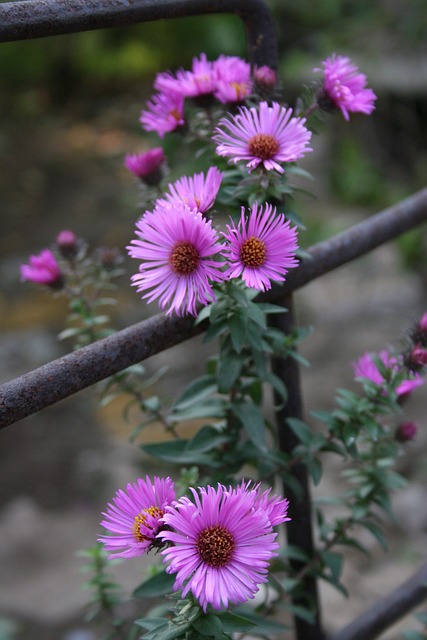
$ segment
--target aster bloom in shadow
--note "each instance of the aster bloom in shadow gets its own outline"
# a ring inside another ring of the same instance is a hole
[[[212,283],[223,281],[222,263],[214,259],[221,250],[216,231],[212,227],[211,222],[206,220],[200,212],[195,212],[182,203],[173,203],[155,208],[153,212],[147,212],[137,223],[136,235],[140,239],[134,239],[127,248],[130,256],[141,261],[138,274],[132,276],[132,284],[137,287],[138,292],[149,291],[142,296],[150,302],[158,298],[162,309],[168,307],[167,314],[175,312],[179,315],[189,314],[197,315],[196,303],[206,305],[215,299]]]
[[[250,64],[244,60],[236,56],[232,56],[220,55],[217,60],[213,62],[213,69],[216,80],[216,84],[214,92],[214,96],[222,103],[236,103],[241,102],[251,93],[252,89],[251,71]]]
[[[370,115],[375,108],[376,95],[371,89],[366,87],[367,83],[367,79],[365,74],[359,72],[358,67],[347,57],[334,54],[323,62],[323,85],[317,96],[317,101],[320,108],[324,110],[340,109],[345,119],[349,121],[349,112],[359,112]],[[314,69],[315,73],[322,70]]]
[[[157,199],[156,206],[163,206],[169,203],[185,203],[191,209],[205,214],[213,205],[222,181],[223,173],[219,171],[216,167],[210,167],[206,174],[202,173],[195,174],[191,177],[182,177],[169,186],[169,193],[165,193],[165,198]]]
[[[166,509],[175,499],[174,483],[169,477],[165,478],[154,477],[153,483],[147,474],[146,479],[139,478],[134,484],[128,483],[125,491],[121,490],[117,491],[112,503],[108,504],[108,510],[102,514],[104,518],[100,524],[112,535],[102,535],[98,539],[104,546],[110,558],[129,558],[143,555],[147,553],[155,543],[155,539],[162,525],[162,518]]]
[[[158,184],[161,178],[161,173],[160,169],[165,160],[165,156],[162,147],[155,147],[145,152],[136,154],[129,154],[124,157],[124,166],[134,175],[148,184]]]
[[[48,249],[44,249],[37,255],[30,255],[28,264],[22,264],[20,268],[21,280],[31,281],[32,282],[49,286],[53,288],[58,288],[62,286],[63,282],[63,276],[59,265],[55,256],[52,251]]]
[[[151,99],[147,101],[147,109],[141,111],[140,118],[140,122],[146,131],[156,131],[162,139],[166,133],[173,131],[185,124],[184,115],[184,97],[178,93],[172,92],[167,93],[159,93],[154,95]]]
[[[232,489],[219,485],[216,489],[210,486],[196,490],[192,488],[193,500],[183,496],[165,513],[164,522],[170,529],[160,532],[158,536],[164,542],[169,542],[173,545],[161,552],[167,565],[167,573],[176,574],[174,590],[182,590],[182,598],[191,591],[204,610],[210,605],[217,610],[252,599],[258,590],[258,585],[267,581],[269,561],[277,554],[278,544],[267,511],[257,505],[257,492]]]
[[[403,359],[393,356],[386,350],[382,350],[377,354],[365,353],[354,363],[353,367],[356,378],[364,378],[369,380],[379,386],[385,386],[386,380],[379,368],[378,361],[383,364],[386,369],[390,370],[391,374],[404,370]],[[423,377],[417,374],[411,375],[408,371],[408,377],[403,379],[396,387],[396,394],[401,397],[410,393],[416,388],[424,383]]]
[[[229,278],[242,277],[247,286],[261,291],[265,291],[271,288],[271,281],[283,281],[288,270],[299,265],[294,255],[298,249],[297,238],[297,231],[295,227],[290,228],[290,222],[285,220],[284,213],[277,214],[275,208],[268,204],[260,206],[255,202],[247,216],[244,206],[241,210],[241,216],[237,226],[233,220],[227,227],[227,233],[223,232],[226,243],[222,252],[227,264],[225,275]]]
[[[282,163],[293,162],[304,156],[311,148],[307,146],[312,134],[304,125],[305,118],[292,117],[292,109],[286,109],[274,101],[270,107],[266,101],[259,103],[258,108],[239,107],[239,113],[235,116],[229,116],[221,119],[213,137],[217,145],[216,154],[230,158],[229,162],[234,163],[241,161],[245,162],[249,172],[260,165],[269,171],[274,170],[284,174]]]

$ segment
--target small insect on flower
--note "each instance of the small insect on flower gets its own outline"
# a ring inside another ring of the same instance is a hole
[[[145,480],[140,478],[133,484],[128,484],[125,491],[121,490],[117,491],[112,503],[109,504],[101,524],[111,534],[99,536],[98,540],[103,543],[110,558],[129,558],[146,554],[156,543],[155,539],[162,526],[162,518],[166,509],[175,499],[174,485],[170,477],[164,478],[154,477],[153,483],[147,474]]]
[[[256,491],[247,491],[241,488],[233,489],[220,485],[216,488],[209,486],[196,490],[192,488],[193,500],[183,496],[165,514],[164,521],[168,529],[160,532],[158,538],[173,545],[161,552],[167,565],[167,573],[176,574],[174,590],[182,590],[182,598],[191,591],[204,610],[210,605],[217,610],[252,599],[258,590],[258,585],[267,581],[267,574],[270,560],[277,554],[278,545],[270,518],[274,506],[266,508]]]
[[[280,173],[284,173],[283,163],[294,162],[313,149],[308,146],[312,133],[304,126],[305,118],[292,117],[292,109],[286,109],[274,101],[271,106],[266,102],[261,102],[257,108],[240,107],[237,116],[229,116],[221,119],[213,137],[217,145],[216,154],[230,158],[230,163],[245,162],[249,172],[261,165],[267,171],[275,170]]]
[[[138,274],[132,275],[132,284],[137,287],[138,292],[148,292],[141,296],[150,302],[158,298],[161,309],[168,308],[167,313],[188,314],[197,315],[197,302],[206,305],[215,300],[212,284],[223,280],[222,265],[215,257],[221,250],[216,231],[212,227],[211,221],[207,221],[200,212],[193,211],[183,203],[172,203],[155,208],[153,212],[147,212],[137,223],[136,238],[127,248],[130,256],[141,261]]]
[[[169,186],[169,193],[166,193],[164,198],[158,199],[155,206],[166,206],[171,203],[184,203],[191,209],[205,214],[213,205],[222,181],[223,174],[215,167],[210,167],[206,174],[202,173],[195,174],[191,177],[182,177]]]
[[[323,67],[323,84],[317,96],[317,102],[320,108],[326,111],[340,109],[345,119],[349,121],[349,112],[359,112],[370,115],[375,108],[374,103],[377,97],[371,89],[366,87],[367,83],[367,79],[365,74],[359,72],[358,67],[347,57],[333,54],[322,63]],[[321,69],[314,69],[315,72],[321,72]]]
[[[49,249],[44,249],[37,255],[30,255],[28,264],[22,264],[20,268],[21,280],[27,280],[39,284],[46,285],[54,289],[58,289],[62,287],[63,283],[63,275],[54,253]]]
[[[297,231],[295,227],[290,228],[290,222],[285,220],[284,213],[277,214],[275,208],[268,204],[263,207],[254,202],[248,216],[243,206],[240,219],[237,225],[232,220],[231,225],[227,225],[227,232],[223,233],[226,243],[222,252],[227,264],[225,275],[229,278],[242,277],[247,286],[261,291],[265,291],[271,288],[271,281],[283,281],[289,269],[299,265],[295,255],[298,248],[297,239]]]

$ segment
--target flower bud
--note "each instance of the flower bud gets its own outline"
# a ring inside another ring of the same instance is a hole
[[[130,155],[126,155],[124,161],[124,166],[132,173],[143,182],[151,186],[155,186],[161,181],[162,177],[161,165],[164,163],[165,159],[164,153],[162,147],[156,147],[144,153]]]
[[[413,440],[416,436],[418,429],[417,425],[413,422],[409,421],[405,421],[398,426],[395,433],[395,439],[399,442],[408,442]]]
[[[58,234],[55,241],[58,248],[62,255],[66,258],[74,257],[78,252],[79,247],[79,243],[77,235],[71,230],[61,230]]]
[[[426,312],[416,324],[411,333],[410,337],[414,344],[419,347],[427,347],[427,314]]]
[[[407,357],[406,363],[408,368],[412,371],[418,371],[427,365],[427,349],[424,349],[420,344],[416,344],[411,351]]]
[[[264,65],[259,67],[255,67],[253,75],[255,84],[260,87],[268,89],[273,89],[277,82],[277,72],[273,69],[267,66],[268,65]]]

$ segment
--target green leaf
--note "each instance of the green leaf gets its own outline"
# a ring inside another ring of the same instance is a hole
[[[170,421],[174,423],[204,418],[221,418],[225,417],[226,411],[226,407],[225,400],[221,398],[208,398],[201,404],[190,405],[185,409],[173,411],[170,416]]]
[[[213,638],[221,637],[223,633],[223,625],[220,617],[212,613],[208,613],[200,616],[193,622],[192,627],[198,631],[202,636],[215,637]]]
[[[203,454],[198,451],[188,451],[187,448],[188,440],[180,439],[176,439],[168,442],[145,444],[141,445],[139,447],[149,455],[159,459],[177,464],[189,464],[206,465],[214,468],[220,466],[209,455]]]
[[[222,432],[215,428],[209,425],[205,425],[199,430],[191,440],[189,440],[186,449],[190,452],[202,452],[209,451],[225,443],[230,441],[230,436],[224,432]]]
[[[265,421],[263,416],[259,407],[252,403],[236,402],[231,404],[231,409],[235,416],[238,418],[250,439],[254,443],[256,447],[263,451],[267,450],[265,443]]]
[[[403,637],[407,640],[425,640],[426,636],[425,633],[420,632],[413,630],[403,631]]]
[[[371,522],[365,522],[367,521],[357,523],[362,526],[368,530],[375,538],[379,543],[384,550],[387,550],[388,546],[385,536],[382,530],[375,524]]]
[[[222,623],[224,631],[228,633],[236,633],[240,632],[243,633],[247,632],[252,629],[257,624],[244,615],[240,615],[227,611],[219,615]]]
[[[287,423],[294,433],[299,439],[302,443],[308,446],[310,445],[312,438],[312,430],[302,420],[295,418],[287,418]]]
[[[243,615],[245,619],[257,627],[254,631],[257,635],[262,635],[269,636],[281,633],[289,629],[289,626],[283,624],[265,617],[257,614],[252,610],[243,607],[238,609],[239,615]]]
[[[248,324],[246,316],[239,313],[234,313],[230,319],[229,324],[231,341],[235,351],[239,354],[242,350],[244,346],[247,341],[247,326]]]
[[[173,410],[182,410],[203,399],[212,393],[216,388],[216,384],[215,377],[211,375],[205,375],[194,380],[187,386],[182,394],[175,402],[173,406]]]
[[[173,587],[175,580],[175,576],[162,571],[156,575],[151,577],[134,590],[133,595],[134,597],[147,598],[157,597],[167,595],[173,592]]]
[[[317,486],[320,482],[322,475],[323,471],[321,461],[317,458],[310,458],[308,465],[308,471],[312,479],[313,483]]]
[[[222,353],[219,367],[218,378],[218,389],[220,393],[226,393],[230,391],[240,374],[243,364],[243,357],[234,352],[229,352],[227,353]]]
[[[325,564],[330,570],[332,579],[334,583],[338,583],[342,573],[343,563],[344,559],[342,555],[338,553],[330,551],[324,551],[321,555],[323,560]]]

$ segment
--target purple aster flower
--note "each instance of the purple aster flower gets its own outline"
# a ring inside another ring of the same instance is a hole
[[[298,248],[297,239],[297,231],[295,227],[291,228],[289,221],[285,221],[285,214],[276,214],[276,209],[267,203],[264,208],[255,202],[247,218],[244,206],[242,207],[240,220],[237,225],[232,220],[231,225],[227,225],[227,233],[223,233],[226,241],[226,248],[221,252],[228,264],[225,274],[228,278],[242,277],[247,286],[262,291],[271,289],[271,281],[283,281],[288,269],[298,265],[295,255]]]
[[[367,81],[366,75],[359,72],[358,67],[347,57],[334,54],[323,62],[323,86],[318,95],[317,100],[320,107],[325,110],[336,109],[340,109],[345,119],[349,121],[349,112],[359,112],[367,114],[371,114],[375,108],[374,103],[377,97],[373,91],[366,87]],[[319,68],[313,71],[321,71]]]
[[[177,71],[175,76],[169,72],[160,73],[156,77],[154,85],[157,90],[165,93],[172,91],[177,93],[185,97],[196,97],[211,94],[216,87],[216,76],[215,76],[212,62],[208,61],[205,54],[201,53],[200,58],[193,58],[191,71],[181,69]]]
[[[184,115],[184,97],[178,93],[172,92],[167,93],[159,93],[154,95],[147,103],[147,109],[141,111],[140,117],[140,121],[143,127],[147,131],[156,131],[161,138],[167,133],[172,131],[185,124]]]
[[[49,286],[53,288],[60,288],[63,283],[63,276],[56,258],[52,251],[48,249],[44,249],[37,255],[30,255],[28,264],[22,264],[20,268],[21,280],[25,280]]]
[[[211,486],[192,490],[194,502],[185,496],[180,499],[165,513],[164,522],[170,530],[161,531],[158,537],[174,545],[161,552],[167,565],[166,572],[176,575],[174,590],[182,590],[183,598],[190,590],[206,612],[208,604],[215,609],[227,608],[229,603],[238,604],[253,598],[260,584],[266,582],[269,562],[277,553],[278,546],[267,511],[257,506],[257,492],[231,489],[218,484],[217,490]]]
[[[369,380],[379,386],[385,385],[385,379],[378,366],[375,360],[380,360],[386,368],[393,372],[397,372],[401,371],[403,367],[403,360],[392,356],[387,350],[383,350],[377,354],[365,353],[353,364],[354,373],[356,378],[364,378]],[[424,383],[423,377],[416,374],[412,376],[408,373],[408,378],[403,380],[395,389],[397,395],[401,397],[410,393],[416,388]]]
[[[222,55],[213,63],[213,69],[216,79],[216,85],[214,95],[221,103],[234,103],[243,102],[246,97],[250,94],[252,89],[251,72],[250,64],[238,57]]]
[[[124,156],[124,166],[138,178],[150,185],[158,184],[161,178],[161,171],[160,169],[165,160],[165,156],[162,147],[155,147],[146,152]]]
[[[132,276],[132,284],[138,287],[137,291],[149,291],[142,296],[150,302],[157,298],[162,309],[168,307],[168,314],[175,312],[179,315],[188,314],[197,315],[196,303],[206,305],[215,299],[211,283],[222,281],[224,277],[221,271],[222,263],[215,260],[215,255],[221,251],[221,246],[218,242],[218,236],[211,223],[204,218],[201,213],[193,211],[183,203],[173,203],[155,208],[153,212],[147,212],[137,223],[136,234],[138,238],[131,241],[131,245],[127,247],[130,256],[141,260],[138,274]]]
[[[213,137],[218,145],[216,151],[217,155],[229,157],[231,162],[245,161],[249,172],[261,165],[267,170],[275,170],[281,173],[285,172],[280,163],[293,162],[300,158],[312,148],[307,146],[311,137],[311,133],[304,125],[306,119],[292,117],[292,109],[286,109],[274,101],[270,107],[267,102],[262,101],[257,108],[240,107],[237,115],[221,119]]]
[[[204,213],[208,211],[213,205],[219,189],[223,175],[216,167],[211,167],[207,172],[206,177],[203,172],[190,177],[182,177],[169,186],[169,193],[165,193],[165,199],[159,199],[155,202],[157,206],[163,206],[169,203],[185,203],[190,209]]]
[[[174,483],[169,477],[165,478],[154,477],[154,481],[147,475],[145,480],[139,478],[134,484],[128,483],[125,491],[121,490],[117,491],[112,503],[108,504],[107,512],[103,513],[104,519],[100,524],[112,535],[102,535],[97,539],[103,543],[110,558],[129,558],[143,555],[149,551],[156,543],[155,539],[162,526],[162,519],[166,509],[175,499]]]

